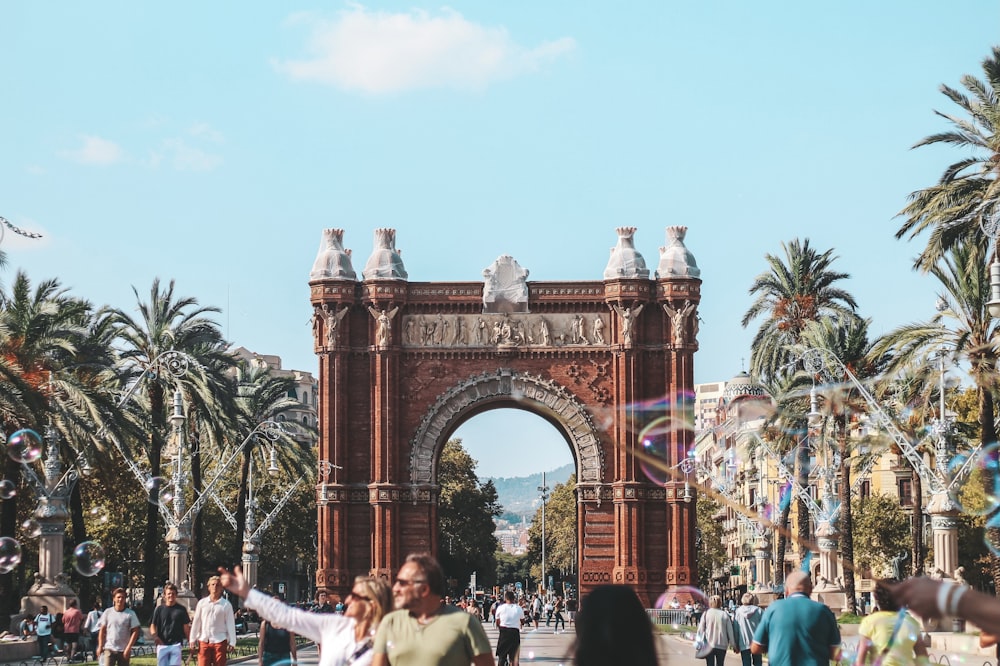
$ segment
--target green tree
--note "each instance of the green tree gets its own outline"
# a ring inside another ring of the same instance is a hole
[[[497,565],[495,579],[496,584],[503,585],[519,582],[526,583],[531,577],[531,565],[527,555],[516,555],[497,550],[496,557]]]
[[[993,341],[999,329],[986,308],[990,290],[986,264],[990,250],[981,239],[958,239],[929,271],[943,287],[942,303],[944,308],[928,321],[908,324],[889,332],[873,346],[872,355],[885,364],[887,377],[891,378],[906,374],[908,380],[905,398],[922,419],[921,426],[929,426],[940,399],[940,366],[935,357],[947,349],[970,367],[969,373],[976,386],[978,405],[976,412],[977,426],[960,430],[978,432],[979,441],[983,446],[996,441],[995,405],[997,350]],[[988,528],[987,537],[1000,545],[1000,530]],[[1000,584],[1000,559],[993,563],[994,579]]]
[[[782,243],[785,259],[769,254],[764,256],[770,268],[756,277],[749,290],[756,298],[742,319],[742,326],[746,327],[759,316],[764,318],[752,342],[750,367],[751,373],[769,385],[778,383],[801,369],[801,361],[795,357],[795,346],[799,344],[806,326],[825,317],[846,318],[854,313],[856,302],[852,295],[836,285],[850,275],[831,269],[835,258],[832,249],[820,253],[811,246],[807,238],[803,243],[794,238],[789,244]],[[806,557],[810,540],[808,513],[804,500],[798,498],[796,511],[798,522],[797,530],[800,558]],[[796,472],[799,485],[808,486],[809,453],[804,445],[796,448]],[[806,432],[804,412],[783,412],[784,429],[789,432]],[[783,580],[783,570],[777,573]]]
[[[855,566],[861,570],[870,569],[873,577],[882,577],[890,574],[890,566],[893,558],[909,551],[909,542],[911,529],[909,516],[903,509],[896,498],[880,494],[875,494],[866,498],[855,499],[853,503],[854,528]]]
[[[1000,46],[995,46],[982,63],[984,79],[980,80],[971,75],[962,76],[961,83],[966,92],[942,84],[940,91],[959,108],[960,116],[936,111],[936,115],[948,121],[950,129],[927,136],[915,144],[914,148],[942,144],[960,149],[962,157],[946,167],[937,183],[911,194],[909,204],[900,212],[905,221],[896,234],[897,239],[907,236],[911,239],[929,230],[926,247],[916,261],[916,267],[928,272],[960,240],[970,241],[980,235],[978,227],[982,221],[1000,215],[1000,86]]]
[[[729,560],[723,542],[723,526],[717,515],[721,509],[721,505],[715,500],[705,495],[698,497],[696,512],[696,563],[698,571],[698,585],[701,590],[711,590],[712,572],[727,565]]]
[[[188,399],[188,409],[211,418],[225,412],[218,405],[219,396],[224,394],[225,376],[220,372],[234,361],[226,353],[219,325],[207,315],[220,311],[214,307],[202,307],[191,297],[175,297],[173,280],[166,289],[161,289],[159,279],[154,279],[147,302],[142,301],[137,290],[133,289],[137,299],[139,316],[135,318],[122,310],[112,310],[110,314],[115,330],[116,343],[120,351],[126,385],[141,380],[135,402],[142,410],[148,430],[145,441],[139,443],[135,455],[144,457],[151,476],[159,476],[163,447],[170,432],[167,423],[168,397],[174,388],[181,387]],[[163,540],[159,527],[159,508],[151,502],[146,508],[144,552],[144,609],[151,613],[154,585],[158,577],[158,566],[164,559],[157,555]],[[182,375],[175,376],[168,372],[152,372],[151,367],[168,351],[181,352],[194,361]]]
[[[840,461],[838,495],[840,511],[837,521],[840,537],[840,557],[849,565],[844,567],[844,588],[849,612],[857,614],[854,571],[853,520],[851,502],[851,469],[853,448],[849,430],[853,416],[867,410],[867,406],[848,376],[847,371],[859,379],[874,374],[869,355],[871,347],[868,337],[869,320],[854,316],[843,319],[826,318],[807,324],[802,336],[803,344],[831,355],[839,361],[839,365],[827,363],[826,370],[837,382],[819,393],[824,399],[823,407],[829,411],[838,456]],[[920,540],[916,540],[918,557]],[[922,515],[918,507],[915,515]]]
[[[577,550],[576,477],[574,472],[565,483],[557,484],[552,490],[545,505],[545,525],[546,575],[562,581],[563,575],[576,570],[576,558]],[[541,506],[538,507],[529,529],[529,547],[527,555],[531,564],[531,578],[541,581]],[[548,581],[542,581],[542,585],[546,585]]]
[[[502,511],[492,479],[481,483],[476,473],[477,463],[464,448],[460,438],[448,440],[442,450],[438,464],[438,483],[440,490],[438,509],[438,537],[440,561],[448,577],[455,579],[460,587],[464,587],[473,572],[477,573],[478,580],[484,585],[493,584],[491,578],[496,571],[496,554],[498,543],[494,535],[495,526],[493,521]]]

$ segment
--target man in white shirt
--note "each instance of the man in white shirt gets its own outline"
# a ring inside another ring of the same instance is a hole
[[[504,592],[504,603],[497,608],[495,616],[495,623],[499,630],[499,634],[496,653],[499,666],[507,665],[518,666],[519,661],[520,629],[524,616],[523,610],[516,602],[516,597],[512,591],[508,590]]]
[[[101,666],[129,666],[132,648],[138,638],[140,631],[140,624],[135,612],[126,607],[126,594],[124,588],[116,588],[112,594],[113,605],[102,614],[98,622],[98,638],[96,652],[97,657],[100,661]]]
[[[227,666],[227,653],[235,650],[236,643],[235,616],[231,603],[222,597],[222,587],[219,576],[212,576],[207,583],[209,594],[197,603],[190,629],[191,649],[198,654],[198,666]]]

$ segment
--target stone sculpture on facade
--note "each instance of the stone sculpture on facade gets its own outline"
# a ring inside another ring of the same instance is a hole
[[[628,306],[613,305],[611,306],[618,314],[621,321],[621,335],[623,343],[627,346],[633,345],[633,328],[635,319],[637,319],[645,304],[640,304],[634,307]]]
[[[611,256],[603,274],[604,279],[627,278],[635,278],[648,279],[649,271],[641,254],[635,249],[633,237],[636,231],[636,227],[617,227],[618,240],[616,246],[611,249]]]
[[[679,346],[685,344],[686,338],[687,323],[692,314],[697,322],[697,316],[695,312],[696,306],[691,301],[686,300],[684,305],[675,309],[668,303],[663,303],[663,309],[670,317],[674,344]],[[692,339],[696,336],[697,330],[693,331]]]
[[[391,341],[391,322],[399,310],[398,306],[387,312],[385,308],[379,310],[369,305],[369,311],[375,319],[377,323],[376,339],[378,348],[384,348],[388,347]]]
[[[605,339],[603,334],[604,324],[603,319],[599,316],[594,318],[593,331],[594,342],[598,344],[605,344]]]
[[[365,280],[374,279],[384,279],[405,280],[408,276],[403,264],[400,251],[395,248],[395,230],[388,228],[379,228],[374,231],[374,249],[367,261],[362,273]]]
[[[320,248],[309,276],[310,280],[331,279],[356,280],[356,274],[351,263],[351,251],[343,248],[343,229],[328,228],[323,230]]]
[[[524,313],[528,311],[528,299],[529,293],[526,280],[529,273],[527,269],[521,267],[514,258],[508,255],[502,255],[489,267],[483,270],[485,280],[483,296],[484,312],[491,313]]]
[[[330,309],[328,305],[324,304],[322,310],[322,316],[317,312],[314,316],[314,332],[318,330],[318,319],[322,318],[326,325],[326,345],[330,347],[334,346],[337,342],[339,334],[339,324],[347,313],[349,308],[346,306],[338,311]]]

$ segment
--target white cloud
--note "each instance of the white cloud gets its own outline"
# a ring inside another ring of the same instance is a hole
[[[469,21],[453,10],[444,10],[437,16],[416,9],[408,13],[389,13],[356,6],[341,13],[332,21],[310,14],[295,14],[289,23],[309,26],[311,34],[307,48],[312,58],[274,62],[276,68],[294,80],[313,81],[346,89],[378,94],[425,88],[481,89],[494,81],[537,70],[541,66],[575,49],[577,43],[571,38],[564,38],[528,48],[514,42],[504,27],[483,26]]]
[[[216,143],[221,143],[224,139],[222,133],[214,129],[208,123],[202,122],[197,122],[188,129],[188,132],[191,136],[204,139]]]
[[[89,135],[81,135],[82,144],[80,148],[60,153],[64,158],[83,164],[105,166],[121,162],[125,158],[125,154],[118,144],[100,137]]]
[[[165,155],[155,152],[151,155],[151,166],[155,167],[165,157],[177,171],[210,171],[222,164],[223,160],[221,156],[205,152],[188,144],[182,140],[174,138],[175,139],[165,139],[162,144]]]

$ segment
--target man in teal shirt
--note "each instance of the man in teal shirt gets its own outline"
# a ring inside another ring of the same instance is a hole
[[[768,653],[770,666],[828,666],[829,660],[838,660],[841,638],[834,614],[826,605],[809,599],[813,584],[807,573],[797,571],[788,575],[785,582],[786,598],[773,603],[766,609],[754,635],[750,648],[752,654]]]

